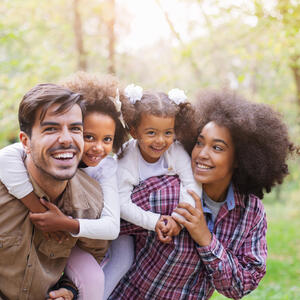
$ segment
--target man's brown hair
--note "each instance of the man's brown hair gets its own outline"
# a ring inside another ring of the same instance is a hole
[[[55,84],[47,83],[43,84],[39,84],[34,87],[25,94],[19,106],[18,116],[19,122],[20,130],[26,133],[31,138],[32,128],[35,121],[38,116],[36,115],[37,111],[41,108],[41,112],[39,117],[41,122],[50,106],[54,104],[60,104],[57,108],[54,113],[59,114],[64,112],[70,109],[73,105],[78,104],[81,108],[83,115],[85,111],[85,106],[81,94],[73,92],[68,89]]]

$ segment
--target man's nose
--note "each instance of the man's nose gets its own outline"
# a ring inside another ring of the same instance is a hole
[[[68,128],[63,128],[60,134],[59,139],[59,143],[64,144],[62,145],[69,146],[72,142],[72,137],[70,131],[69,132]]]

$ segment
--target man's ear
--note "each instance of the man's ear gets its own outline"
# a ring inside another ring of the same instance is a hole
[[[26,154],[29,154],[30,152],[31,147],[30,146],[30,139],[29,137],[25,132],[21,131],[19,135],[19,138],[22,144]]]
[[[134,127],[132,127],[132,129],[131,127],[129,131],[131,136],[135,139],[137,139],[137,135],[136,131]]]

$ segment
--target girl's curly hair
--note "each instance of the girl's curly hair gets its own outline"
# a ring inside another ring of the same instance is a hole
[[[116,129],[115,134],[113,145],[113,150],[116,154],[120,150],[122,146],[128,139],[128,130],[124,128],[119,118],[120,116],[120,112],[118,112],[111,98],[115,98],[117,93],[117,89],[119,89],[119,84],[118,80],[114,77],[110,75],[103,76],[101,77],[94,74],[89,74],[85,72],[81,71],[71,76],[65,80],[62,84],[64,86],[75,92],[82,94],[85,101],[86,107],[86,116],[90,113],[97,112],[106,115],[110,116],[114,121],[116,125]],[[124,96],[122,90],[119,91],[121,101]]]
[[[189,130],[193,122],[194,118],[195,111],[193,107],[189,102],[185,102],[178,105],[169,99],[168,95],[162,92],[145,91],[140,101],[138,101],[134,104],[130,103],[128,99],[123,99],[122,111],[125,121],[129,128],[136,128],[139,126],[143,114],[150,114],[159,117],[175,117],[175,127],[174,127],[176,139],[183,143],[185,139],[192,138]]]
[[[289,154],[295,151],[299,152],[299,148],[295,147],[289,139],[287,126],[283,122],[280,115],[269,106],[264,104],[253,103],[230,91],[225,90],[220,92],[206,91],[198,95],[196,104],[197,110],[195,122],[196,126],[192,127],[193,133],[193,139],[183,144],[190,154],[193,147],[202,128],[208,123],[212,121],[218,125],[228,128],[231,134],[235,150],[235,161],[237,166],[233,174],[232,181],[241,193],[258,195],[262,200],[264,191],[268,193],[277,184],[281,184],[284,178],[288,173],[288,167],[286,163]]]

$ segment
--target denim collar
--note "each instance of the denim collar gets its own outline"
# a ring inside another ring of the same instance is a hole
[[[234,191],[232,181],[229,186],[225,201],[227,205],[228,210],[231,210],[235,208],[235,204]],[[204,213],[211,213],[211,211],[207,208],[203,202],[203,199],[208,198],[207,194],[202,189],[202,195],[201,200]]]

